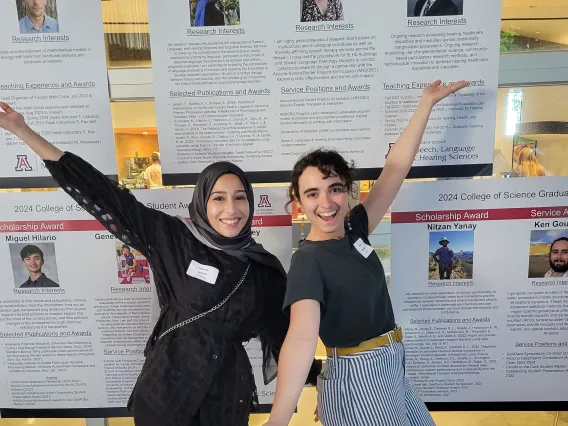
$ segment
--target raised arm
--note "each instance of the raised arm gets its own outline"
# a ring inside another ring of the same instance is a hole
[[[24,118],[7,104],[0,102],[0,108],[5,112],[0,112],[0,126],[18,137],[43,159],[47,169],[64,191],[117,238],[141,252],[147,258],[150,246],[154,245],[158,232],[166,222],[173,222],[177,220],[161,212],[148,208],[138,201],[130,191],[105,176],[86,161],[71,153],[61,151],[30,128],[25,122]]]
[[[414,114],[408,124],[391,149],[386,160],[383,170],[367,197],[362,203],[366,208],[369,220],[369,234],[377,227],[391,205],[414,161],[424,134],[432,109],[441,100],[470,84],[463,80],[448,86],[442,86],[440,79],[425,88],[420,101]]]
[[[23,141],[39,156],[44,160],[58,161],[63,156],[64,152],[50,143],[31,129],[25,122],[23,116],[15,111],[8,105],[6,103],[0,102],[0,107],[4,112],[0,112],[0,127],[12,133]]]

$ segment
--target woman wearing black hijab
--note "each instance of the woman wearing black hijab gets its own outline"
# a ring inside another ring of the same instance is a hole
[[[0,126],[16,135],[41,157],[52,176],[65,191],[117,238],[142,253],[151,265],[161,310],[160,316],[145,349],[146,360],[133,391],[128,406],[132,409],[136,425],[217,426],[248,426],[249,411],[258,402],[252,367],[242,343],[258,336],[262,344],[264,382],[268,383],[276,377],[276,362],[290,322],[281,309],[285,292],[286,274],[277,258],[253,240],[251,231],[254,203],[252,188],[241,169],[230,163],[216,163],[209,166],[200,174],[189,210],[191,222],[149,208],[137,201],[129,191],[107,178],[78,156],[58,149],[28,127],[22,116],[0,101]],[[308,382],[313,384],[322,364],[315,361]]]

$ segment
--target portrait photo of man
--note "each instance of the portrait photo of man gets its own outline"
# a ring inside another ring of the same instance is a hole
[[[59,33],[59,23],[56,18],[57,14],[55,0],[16,0],[18,4],[19,25],[21,34],[48,33]]]
[[[29,276],[27,280],[22,285],[21,283],[20,288],[30,288],[59,287],[58,284],[46,276],[42,269],[45,263],[44,254],[40,248],[34,245],[27,245],[20,251],[20,256],[24,266],[28,272]]]
[[[550,246],[549,258],[550,270],[547,271],[544,276],[546,278],[556,277],[557,278],[568,278],[568,237],[560,237],[552,242]]]
[[[463,0],[409,0],[409,6],[408,17],[421,17],[444,16],[454,16],[463,14]]]

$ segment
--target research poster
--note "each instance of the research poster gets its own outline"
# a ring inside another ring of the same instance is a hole
[[[61,149],[73,151],[90,160],[99,170],[108,175],[117,175],[116,163],[107,159],[114,156],[114,138],[111,120],[101,5],[100,1],[44,0],[0,0],[0,29],[0,61],[2,69],[0,75],[0,100],[5,102],[21,113],[32,128]],[[42,161],[18,138],[0,128],[0,148],[2,152],[0,159],[0,178],[12,178],[13,186],[18,186],[17,178],[44,177],[50,176]]]
[[[12,193],[3,194],[0,214],[0,409],[52,409],[125,407],[144,360],[143,351],[159,313],[151,266],[140,252],[116,239],[63,192]],[[285,268],[289,268],[292,252],[291,216],[285,213],[285,189],[273,188],[255,188],[255,213],[253,231],[255,239],[280,258]],[[192,189],[134,191],[135,197],[147,206],[175,215],[187,218]],[[262,351],[257,340],[245,343],[257,381],[260,404],[272,404],[275,382],[265,387],[262,380]]]
[[[393,207],[392,219],[392,297],[397,321],[403,328],[407,348],[406,357],[407,372],[426,402],[494,402],[563,401],[568,390],[567,381],[558,379],[568,375],[568,191],[565,177],[466,180],[459,183],[448,181],[410,183],[403,187]]]
[[[492,163],[498,72],[501,2],[493,0],[439,0],[427,6],[424,0],[409,0],[386,3],[370,0],[352,1],[332,0],[324,12],[313,0],[293,0],[284,2],[179,0],[163,1],[149,0],[149,14],[157,122],[160,135],[164,181],[171,183],[192,183],[203,167],[216,160],[230,160],[248,171],[288,171],[303,152],[322,147],[336,149],[355,162],[358,168],[380,168],[414,111],[426,85],[438,79],[445,84],[466,79],[472,85],[440,102],[433,112],[414,166],[470,166],[469,171]]]

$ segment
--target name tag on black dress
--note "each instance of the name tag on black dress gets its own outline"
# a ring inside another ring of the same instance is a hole
[[[201,280],[206,282],[210,284],[215,284],[217,278],[219,273],[219,269],[207,265],[203,265],[199,263],[194,260],[192,260],[188,268],[186,273],[190,276]]]

